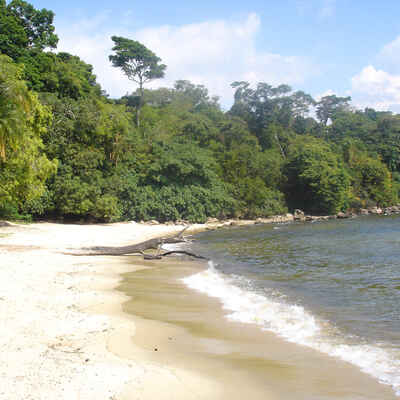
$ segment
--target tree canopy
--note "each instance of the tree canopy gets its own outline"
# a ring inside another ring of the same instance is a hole
[[[165,64],[161,64],[161,59],[155,55],[152,51],[139,42],[122,37],[112,36],[112,39],[115,45],[112,49],[115,54],[108,56],[114,67],[121,68],[122,70],[128,78],[138,84],[140,93],[137,108],[137,126],[140,123],[139,116],[143,101],[143,87],[145,83],[164,77],[166,66]]]
[[[234,217],[249,218],[264,217],[301,208],[310,213],[325,214],[377,205],[384,206],[398,203],[400,187],[400,115],[371,109],[359,110],[352,108],[349,97],[326,96],[316,102],[309,94],[284,84],[274,86],[266,82],[234,82],[234,103],[230,110],[224,111],[205,86],[181,78],[170,88],[147,89],[146,83],[164,76],[166,67],[156,55],[139,42],[113,35],[114,46],[110,61],[139,87],[119,99],[110,99],[98,83],[92,67],[75,55],[56,51],[57,40],[52,11],[38,10],[23,0],[0,1],[0,217],[23,218],[47,218],[102,221],[142,219],[205,221],[209,217]]]

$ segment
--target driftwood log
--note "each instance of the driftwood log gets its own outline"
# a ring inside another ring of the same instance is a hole
[[[79,253],[66,253],[66,254],[78,256],[119,256],[137,254],[143,255],[144,259],[160,259],[171,254],[185,254],[192,257],[202,259],[206,259],[208,258],[186,251],[180,250],[176,250],[161,252],[161,248],[163,244],[173,244],[187,242],[188,240],[182,235],[190,226],[186,226],[177,236],[172,237],[151,239],[132,245],[118,247],[98,246],[82,248]],[[144,252],[151,249],[157,250],[156,254],[145,254]]]

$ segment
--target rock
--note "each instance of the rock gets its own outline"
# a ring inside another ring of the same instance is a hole
[[[293,214],[289,213],[287,213],[286,216],[286,220],[287,222],[295,220],[294,219],[294,218]]]
[[[368,215],[369,214],[369,210],[367,209],[360,209],[360,214],[363,215]]]
[[[236,220],[230,222],[230,226],[240,226],[241,224],[241,222],[239,221],[234,221]]]
[[[303,211],[299,209],[295,209],[297,210],[294,210],[294,220],[299,220],[304,221],[305,219],[305,215]]]
[[[218,223],[219,223],[219,220],[216,218],[208,218],[206,222],[207,224]]]
[[[340,212],[337,214],[337,218],[339,219],[343,219],[350,218],[351,216],[351,215],[347,213]]]
[[[147,224],[152,225],[159,225],[160,223],[156,220],[151,220],[147,222],[149,223]]]
[[[384,215],[391,215],[399,213],[400,211],[399,207],[395,206],[390,206],[392,207],[388,207],[383,210]]]
[[[384,212],[383,211],[381,208],[377,207],[371,207],[373,208],[369,209],[369,212],[372,214],[376,215],[380,215]]]

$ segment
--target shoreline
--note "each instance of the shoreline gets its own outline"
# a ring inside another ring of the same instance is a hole
[[[157,366],[143,357],[132,359],[120,357],[111,352],[109,346],[111,338],[125,339],[125,344],[135,349],[133,342],[129,338],[134,335],[135,327],[133,319],[122,311],[122,305],[128,297],[115,289],[121,282],[121,274],[142,268],[141,259],[135,264],[128,263],[126,257],[77,257],[61,253],[71,248],[98,245],[121,245],[173,234],[181,230],[183,226],[148,226],[132,223],[104,225],[65,225],[40,223],[28,225],[13,225],[0,228],[0,277],[2,284],[0,291],[0,306],[2,333],[0,340],[0,399],[8,400],[57,398],[66,399],[78,398],[82,400],[107,399],[117,400],[129,398],[124,394],[128,387],[142,394],[139,398],[152,399],[151,393],[145,394],[152,386],[149,381],[155,380],[166,387],[175,382],[174,374],[170,369]],[[186,374],[188,380],[198,381],[197,377]],[[185,398],[185,391],[182,387],[181,399]],[[201,380],[199,388],[206,383]]]
[[[178,367],[176,375],[181,381],[186,381],[181,374],[184,369],[206,379],[215,385],[222,384],[223,390],[220,397],[215,391],[208,396],[203,397],[199,394],[198,398],[240,400],[247,397],[254,399],[289,399],[304,400],[323,398],[327,400],[350,399],[396,399],[392,389],[379,383],[376,379],[360,371],[356,366],[329,356],[313,349],[289,342],[273,333],[262,330],[256,325],[233,321],[225,317],[231,312],[223,309],[220,300],[191,289],[182,282],[182,278],[200,272],[203,268],[184,261],[164,260],[161,264],[148,263],[148,268],[124,275],[124,280],[118,289],[125,293],[132,295],[132,299],[124,304],[123,309],[134,316],[137,326],[137,331],[133,339],[143,352],[155,362],[164,365]],[[188,389],[192,385],[187,383]]]
[[[29,225],[12,225],[0,229],[0,278],[3,284],[0,290],[0,312],[2,323],[6,328],[0,339],[0,400],[52,398],[90,400],[175,399],[224,399],[229,381],[249,382],[249,388],[255,380],[229,368],[231,362],[241,365],[246,361],[227,358],[215,361],[216,342],[220,349],[228,349],[227,343],[254,353],[253,341],[260,343],[284,365],[288,362],[281,356],[299,359],[310,352],[259,331],[257,327],[241,326],[230,331],[231,325],[224,320],[222,306],[215,300],[186,288],[187,300],[216,314],[209,319],[219,325],[213,334],[217,339],[205,340],[198,331],[192,338],[188,328],[160,319],[127,314],[126,306],[131,298],[119,290],[127,273],[143,273],[149,277],[147,283],[151,293],[157,280],[156,272],[150,266],[177,263],[170,260],[150,262],[128,256],[74,256],[61,253],[74,248],[97,245],[119,246],[174,234],[182,230],[183,225],[148,225],[133,223],[123,223],[104,225],[68,225],[41,223]],[[390,389],[380,385],[354,368],[341,365],[348,375],[361,381],[372,393],[381,392],[391,400]],[[263,388],[260,398],[294,398],[282,396],[279,386],[273,390],[260,381]],[[168,341],[168,332],[174,335],[178,332],[186,346],[180,349]],[[155,351],[154,342],[164,338],[169,358],[163,358],[163,351]],[[188,233],[217,228],[212,224],[191,226]],[[208,371],[211,365],[226,372],[218,378]],[[207,350],[199,359],[199,353],[207,342],[213,350],[210,358]],[[267,382],[273,385],[280,372],[269,369],[271,376]],[[318,375],[319,366],[315,367],[312,362],[308,364],[318,379],[325,379],[323,374]],[[197,354],[189,357],[184,351],[200,344]],[[312,360],[322,360],[332,366],[337,362],[313,355]],[[289,373],[280,384],[286,387],[293,377]],[[247,343],[241,343],[239,339],[243,332],[243,327],[246,332]],[[182,286],[173,295],[179,297],[183,291]],[[228,336],[220,337],[219,331],[230,332]],[[194,263],[186,262],[188,269],[193,268]],[[250,358],[250,369],[256,362]],[[148,306],[152,303],[145,299],[144,305]],[[198,360],[203,360],[199,369]]]

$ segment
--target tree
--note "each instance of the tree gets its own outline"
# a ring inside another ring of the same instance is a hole
[[[285,192],[290,209],[299,208],[311,213],[328,213],[333,214],[346,209],[348,200],[349,188],[349,177],[343,166],[339,157],[333,150],[329,144],[322,140],[307,136],[300,136],[292,142],[289,148],[288,155],[284,169],[284,173],[286,177]]]
[[[0,58],[0,160],[6,161],[8,153],[15,149],[19,142],[23,142],[23,137],[26,120],[31,104],[31,97],[23,81],[20,80],[21,74],[21,68],[14,64],[10,58],[2,55]]]
[[[41,138],[50,122],[51,116],[48,109],[40,104],[35,93],[30,92],[20,77],[20,69],[9,57],[2,55],[0,59],[0,216],[18,217],[27,202],[31,202],[40,197],[45,190],[45,180],[56,171],[56,162],[50,162],[43,153],[43,146]]]
[[[380,206],[387,206],[393,204],[397,201],[397,195],[393,186],[390,172],[387,167],[379,158],[373,157],[366,152],[366,146],[359,140],[348,138],[342,144],[343,154],[348,167],[349,174],[351,178],[351,187],[352,200],[350,205],[355,208],[366,207],[377,204]]]
[[[143,85],[152,80],[164,77],[166,66],[165,64],[160,64],[161,59],[155,55],[152,51],[139,42],[122,37],[112,36],[112,39],[115,45],[112,49],[115,53],[114,55],[110,55],[109,58],[115,68],[116,67],[121,68],[127,77],[139,85],[139,90],[140,94],[137,106],[136,121],[138,128],[140,124],[140,111],[143,104]]]
[[[13,0],[7,6],[5,1],[0,2],[0,51],[10,56],[15,60],[29,52],[36,51],[42,51],[46,48],[56,48],[58,40],[53,23],[54,16],[53,12],[45,9],[37,10],[30,4],[22,0]]]
[[[283,84],[275,87],[263,82],[258,83],[256,89],[251,89],[248,82],[234,82],[231,86],[236,89],[234,97],[235,101],[230,111],[231,114],[243,118],[248,124],[249,128],[257,137],[263,149],[277,147],[283,156],[285,156],[285,143],[297,119],[302,118],[308,113],[309,107],[315,104],[313,98],[309,95],[301,91],[293,92],[290,86]]]
[[[321,98],[321,99],[317,104],[316,108],[316,112],[317,116],[321,123],[325,126],[327,125],[329,119],[333,119],[338,112],[348,110],[349,106],[349,102],[351,101],[351,97],[339,97],[335,95],[329,95]]]

